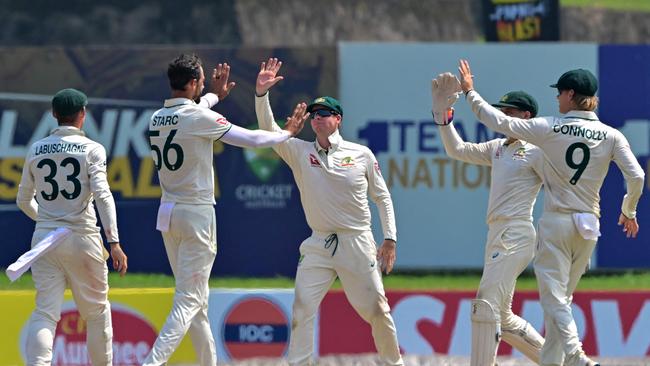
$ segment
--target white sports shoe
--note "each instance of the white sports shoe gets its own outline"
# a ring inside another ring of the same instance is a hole
[[[581,350],[569,355],[565,359],[564,366],[600,366],[600,364],[586,356],[583,350]]]

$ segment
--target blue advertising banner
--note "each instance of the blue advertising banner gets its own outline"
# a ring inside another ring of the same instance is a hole
[[[640,231],[636,240],[626,240],[621,228],[617,223],[622,198],[625,193],[625,186],[622,174],[616,167],[611,169],[601,191],[601,209],[602,213],[601,226],[602,237],[598,244],[598,266],[602,268],[650,268],[650,262],[650,208],[647,203],[649,191],[648,178],[650,147],[650,72],[648,68],[650,61],[650,46],[603,45],[599,47],[598,73],[600,84],[599,90],[600,106],[598,112],[601,120],[621,130],[627,138],[635,155],[646,172],[646,182],[644,193],[639,204],[637,214]]]
[[[45,136],[57,125],[50,112],[51,95],[63,87],[74,87],[84,91],[90,98],[84,130],[89,137],[103,144],[108,152],[108,179],[117,202],[120,237],[129,258],[130,270],[137,272],[170,272],[160,233],[154,229],[160,191],[146,134],[150,116],[170,94],[166,73],[167,63],[181,53],[197,53],[203,60],[207,75],[217,63],[227,62],[232,66],[231,79],[238,84],[228,97],[214,108],[233,123],[248,128],[257,128],[254,106],[254,84],[261,61],[272,56],[284,61],[282,72],[286,79],[273,90],[272,106],[279,121],[289,115],[296,102],[310,100],[316,95],[331,93],[336,87],[336,48],[302,49],[281,49],[203,48],[198,50],[174,48],[17,48],[5,49],[0,56],[0,117],[0,230],[12,234],[0,257],[0,267],[6,267],[29,247],[34,224],[14,205],[25,154],[31,143]],[[309,233],[301,207],[299,194],[290,170],[271,149],[243,149],[216,142],[214,148],[218,238],[218,253],[212,274],[240,276],[293,276],[298,258],[298,246]],[[307,139],[314,138],[308,124],[300,137]]]

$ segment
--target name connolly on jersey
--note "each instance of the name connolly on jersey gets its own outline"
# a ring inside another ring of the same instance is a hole
[[[558,133],[566,135],[571,135],[579,137],[583,137],[587,139],[596,140],[605,140],[607,137],[607,131],[600,131],[573,125],[566,125],[554,124],[553,127],[553,132]]]

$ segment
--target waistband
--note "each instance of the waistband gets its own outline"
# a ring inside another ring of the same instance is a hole
[[[372,233],[368,230],[339,230],[327,232],[325,231],[319,231],[313,230],[311,236],[314,237],[324,239],[332,234],[336,234],[339,238],[343,238],[363,235],[367,233]]]

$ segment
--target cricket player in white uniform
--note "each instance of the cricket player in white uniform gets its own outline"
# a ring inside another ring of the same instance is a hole
[[[403,365],[397,340],[396,331],[383,286],[380,267],[387,273],[391,272],[395,259],[396,231],[392,201],[375,157],[367,147],[343,140],[338,131],[344,113],[338,101],[330,97],[319,97],[306,108],[311,115],[311,125],[316,134],[316,141],[309,142],[293,138],[273,148],[291,168],[299,190],[308,225],[314,232],[300,245],[300,258],[297,270],[288,361],[290,365],[312,365],[314,334],[313,324],[320,303],[338,275],[348,299],[359,315],[370,324],[377,351],[384,365]],[[275,122],[268,98],[268,89],[283,78],[276,75],[282,63],[273,58],[262,64],[256,85],[256,111],[260,127],[272,131],[281,131]],[[385,240],[378,251],[372,234],[368,195],[376,203],[380,213]]]
[[[543,154],[541,150],[528,142],[511,137],[495,139],[480,143],[463,142],[449,118],[445,121],[436,121],[447,154],[451,157],[468,163],[491,166],[491,182],[487,215],[488,237],[485,249],[483,272],[476,299],[472,301],[472,348],[470,366],[494,366],[500,337],[535,362],[539,364],[539,353],[543,344],[543,337],[527,322],[512,312],[511,307],[516,280],[534,257],[536,235],[532,220],[533,207],[542,183],[542,172]],[[514,91],[506,94],[493,106],[499,108],[506,115],[529,120],[537,115],[538,107],[534,98],[524,91]],[[432,80],[433,110],[447,107],[447,96],[460,91],[460,83],[452,73],[445,73]],[[437,116],[449,116],[446,112]]]
[[[639,228],[636,219],[636,208],[643,188],[644,172],[633,154],[625,137],[621,132],[601,122],[593,111],[597,106],[597,80],[590,71],[582,69],[572,70],[564,73],[553,87],[558,89],[559,112],[565,116],[533,118],[528,120],[507,116],[484,101],[474,89],[471,71],[467,60],[460,60],[461,87],[473,111],[481,122],[491,129],[533,143],[544,152],[543,181],[545,192],[544,212],[538,223],[538,249],[534,263],[545,320],[546,340],[541,352],[541,365],[592,366],[598,364],[585,355],[571,311],[572,296],[579,280],[587,268],[599,234],[600,201],[599,192],[612,160],[623,173],[627,187],[627,194],[623,197],[619,222],[628,237],[636,237]]]
[[[162,365],[166,363],[188,330],[200,365],[213,366],[217,363],[215,346],[208,318],[209,277],[217,251],[214,189],[213,142],[219,140],[232,145],[244,147],[267,147],[283,142],[300,131],[306,119],[305,104],[298,105],[293,116],[289,118],[284,131],[272,132],[258,130],[252,131],[233,125],[223,116],[205,107],[205,100],[199,105],[195,104],[203,90],[205,78],[201,61],[197,56],[181,55],[169,64],[168,73],[173,98],[165,100],[164,107],[154,113],[149,126],[149,134],[153,158],[157,168],[162,194],[158,216],[157,227],[162,233],[164,244],[176,282],[176,287],[172,309],[151,351],[142,365]],[[212,81],[220,83],[219,99],[225,98],[234,84],[228,82],[230,68],[226,63],[217,68]]]
[[[59,125],[50,135],[34,143],[30,148],[25,161],[17,198],[17,205],[26,215],[36,221],[32,242],[32,247],[42,242],[58,243],[32,264],[32,276],[36,289],[36,308],[29,320],[26,349],[26,365],[50,365],[52,360],[52,350],[56,326],[59,320],[66,284],[70,287],[77,307],[86,324],[88,354],[93,365],[112,365],[112,328],[110,306],[107,298],[108,284],[107,254],[98,228],[93,200],[97,206],[106,237],[110,245],[114,268],[123,276],[127,270],[127,258],[120,246],[116,220],[115,204],[106,177],[106,153],[103,146],[87,138],[81,129],[85,120],[87,99],[83,93],[74,89],[63,89],[56,94],[52,101],[53,114]]]

